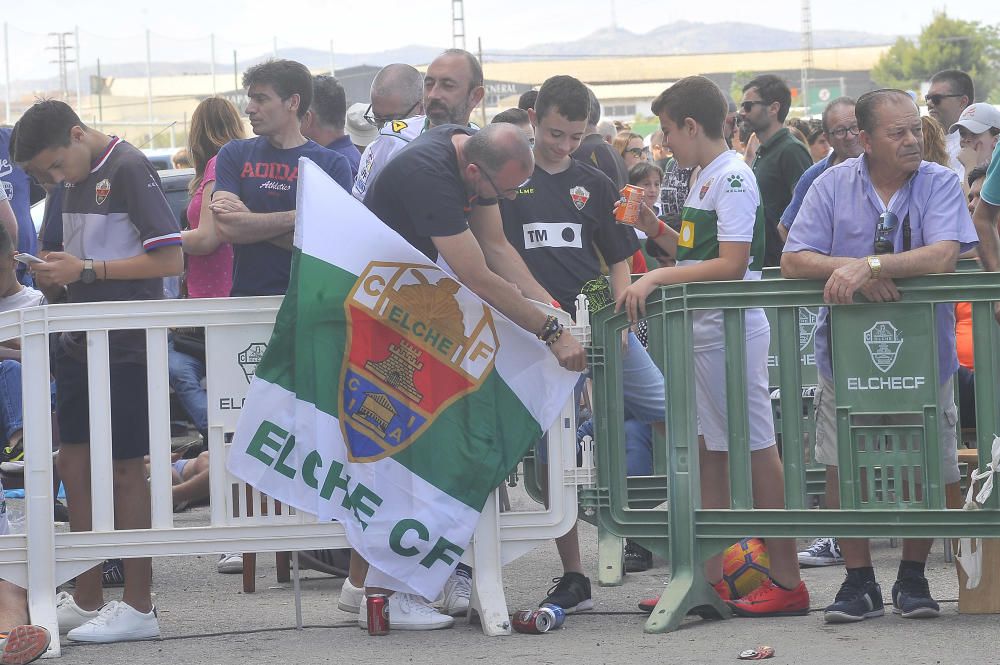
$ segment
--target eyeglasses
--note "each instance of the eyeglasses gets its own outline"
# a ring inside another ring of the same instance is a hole
[[[625,153],[626,154],[631,154],[637,158],[641,158],[648,153],[648,149],[643,147],[644,148],[630,148],[623,151],[623,157]]]
[[[752,110],[754,105],[768,106],[769,104],[766,102],[757,100],[759,101],[744,101],[741,103],[741,107],[744,113],[750,113]]]
[[[530,178],[515,187],[504,190],[500,190],[488,172],[479,164],[475,162],[470,162],[476,166],[481,174],[485,177],[487,181],[494,190],[496,198],[508,198],[512,195],[516,195],[517,191],[529,183]]]
[[[387,116],[378,116],[373,113],[371,103],[368,107],[363,117],[365,121],[376,128],[380,128],[389,122],[400,119],[411,117],[411,114],[421,102],[417,101],[406,111],[402,114]]]
[[[925,100],[930,104],[935,106],[940,105],[942,100],[946,98],[955,98],[964,96],[964,94],[933,94],[925,96]]]
[[[874,245],[874,253],[877,255],[886,254],[890,254],[894,252],[894,247],[893,242],[889,239],[889,235],[894,231],[898,223],[898,217],[892,211],[884,211],[879,218],[879,223],[876,229]]]
[[[859,125],[855,124],[848,127],[843,127],[832,130],[826,132],[829,137],[839,139],[837,140],[844,139],[849,134],[852,136],[858,136],[860,132]]]

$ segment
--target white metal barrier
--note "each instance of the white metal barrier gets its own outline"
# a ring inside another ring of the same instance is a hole
[[[272,499],[250,489],[227,472],[224,462],[247,387],[268,341],[281,297],[234,298],[71,304],[31,308],[0,314],[0,340],[20,338],[22,348],[25,446],[26,534],[0,537],[0,577],[27,588],[31,620],[58,636],[54,599],[56,586],[106,559],[242,552],[288,551],[348,547],[342,526],[335,523],[317,523],[312,516],[284,507],[279,512]],[[91,445],[92,532],[56,533],[51,517],[53,513],[50,398],[49,334],[86,330],[90,397],[90,441],[111,442],[108,330],[137,329],[146,331],[149,394],[151,530],[114,530],[111,446]],[[472,608],[478,611],[487,636],[511,633],[502,582],[502,565],[524,555],[540,543],[565,534],[575,523],[577,512],[577,484],[592,479],[592,468],[576,469],[575,405],[569,402],[548,435],[549,506],[544,510],[499,512],[497,491],[489,498],[464,561],[474,566]],[[170,327],[205,327],[206,335],[211,505],[208,526],[174,526],[170,461],[169,390],[167,364],[167,334]],[[589,342],[589,318],[583,308],[572,331],[583,344]],[[48,656],[60,655],[59,640],[54,640]]]

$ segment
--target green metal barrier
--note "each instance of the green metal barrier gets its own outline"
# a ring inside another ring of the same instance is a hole
[[[969,272],[897,281],[903,298],[899,303],[834,306],[831,315],[840,474],[841,510],[808,510],[806,468],[802,438],[802,418],[781,419],[786,510],[753,510],[745,395],[743,309],[760,307],[773,309],[772,339],[776,339],[781,413],[803,412],[800,330],[800,308],[821,308],[823,282],[788,280],[686,284],[662,289],[651,296],[646,309],[654,358],[665,371],[668,476],[639,479],[624,477],[624,434],[617,414],[621,413],[620,345],[614,342],[627,325],[624,315],[602,312],[593,319],[593,346],[588,350],[594,378],[598,475],[598,487],[587,492],[586,503],[598,511],[598,522],[612,534],[636,539],[655,552],[670,555],[672,579],[645,626],[647,633],[674,630],[689,612],[727,617],[730,613],[704,578],[702,563],[742,536],[795,537],[808,533],[840,537],[975,537],[995,535],[1000,527],[1000,504],[996,493],[981,511],[946,511],[937,436],[939,386],[933,308],[936,303],[972,302],[976,368],[981,377],[995,377],[1000,366],[1000,330],[993,318],[992,301],[1000,300],[1000,282],[995,274]],[[731,509],[701,509],[691,324],[693,311],[722,308],[724,315],[729,424]],[[992,380],[976,381],[977,419],[980,467],[987,462],[993,433],[1000,431],[997,388]],[[669,498],[670,520],[664,507],[648,508],[664,489]],[[881,415],[904,415],[888,424]],[[638,505],[639,495],[651,500]]]

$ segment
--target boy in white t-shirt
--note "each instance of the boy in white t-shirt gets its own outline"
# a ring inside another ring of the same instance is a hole
[[[730,280],[760,280],[764,254],[764,218],[755,176],[739,155],[729,149],[722,135],[728,105],[720,89],[707,78],[695,76],[679,80],[654,101],[651,109],[660,119],[665,146],[669,146],[680,168],[702,167],[696,182],[692,184],[682,212],[680,233],[666,227],[648,208],[643,208],[641,226],[657,230],[649,235],[671,256],[675,257],[678,265],[649,272],[629,287],[616,303],[635,322],[645,314],[645,300],[658,286],[682,283]],[[724,339],[721,310],[710,310],[694,314],[694,362],[699,434],[702,508],[730,508]],[[782,464],[777,450],[768,389],[767,360],[770,330],[762,309],[745,310],[748,412],[754,503],[757,508],[784,508]],[[748,616],[807,615],[810,595],[800,578],[794,539],[768,539],[771,579],[740,600],[730,600],[722,580],[722,558],[720,554],[706,562],[706,577],[737,614]]]

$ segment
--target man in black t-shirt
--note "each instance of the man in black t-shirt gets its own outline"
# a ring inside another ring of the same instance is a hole
[[[445,263],[458,280],[521,327],[545,340],[549,319],[523,295],[522,281],[516,286],[499,275],[494,265],[499,261],[524,263],[507,241],[500,226],[483,220],[498,219],[497,198],[513,199],[535,165],[527,138],[517,127],[504,123],[491,125],[479,132],[457,125],[443,125],[424,132],[391,160],[366,192],[365,205],[430,260]],[[422,599],[412,596],[395,605],[409,608],[401,624],[394,614],[393,624],[395,628],[418,629],[447,628],[452,621],[430,609]],[[586,366],[583,346],[567,331],[550,340],[549,348],[564,368],[580,372]],[[450,613],[449,586],[445,587],[445,611]],[[360,583],[353,563],[351,584]],[[369,592],[391,593],[386,590],[369,588]],[[504,246],[511,253],[504,259]],[[493,237],[495,225],[499,240]]]

